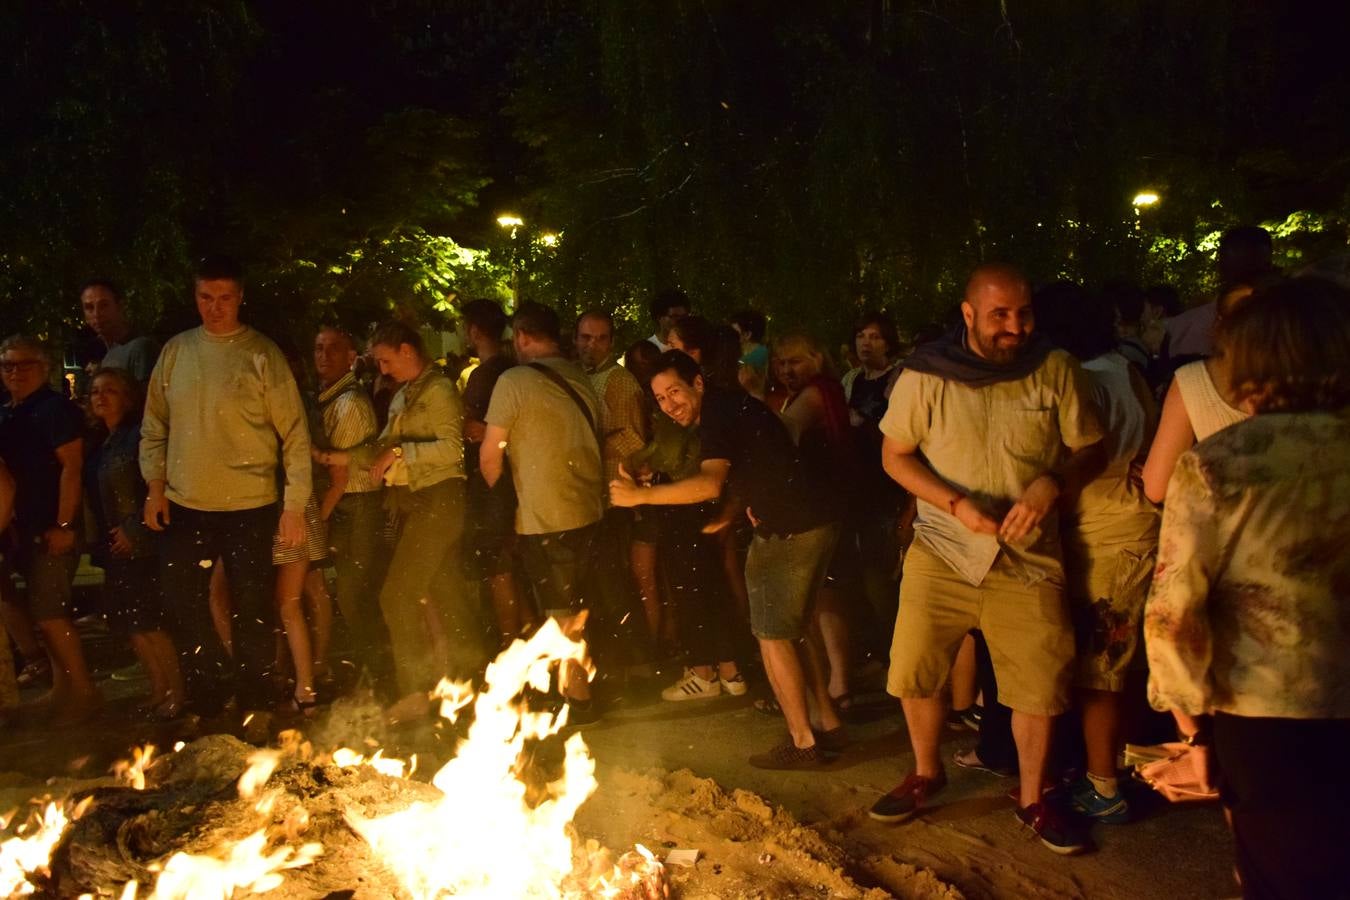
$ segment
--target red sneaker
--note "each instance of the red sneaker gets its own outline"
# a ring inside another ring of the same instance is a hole
[[[875,820],[888,823],[897,823],[907,820],[918,812],[926,803],[928,798],[946,786],[947,780],[943,770],[935,777],[922,776],[915,773],[910,773],[900,785],[878,800],[869,810],[869,816]]]

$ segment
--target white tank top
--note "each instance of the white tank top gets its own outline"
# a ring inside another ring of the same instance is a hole
[[[1216,388],[1203,360],[1186,364],[1176,371],[1175,378],[1181,397],[1197,441],[1203,441],[1214,433],[1248,418],[1247,414],[1229,405]]]

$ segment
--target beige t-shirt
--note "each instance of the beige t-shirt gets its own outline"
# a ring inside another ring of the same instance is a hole
[[[1138,393],[1148,389],[1131,378],[1131,366],[1121,354],[1111,352],[1085,362],[1083,367],[1093,388],[1094,402],[1107,429],[1106,443],[1109,459],[1106,469],[1094,480],[1083,487],[1076,501],[1073,513],[1073,536],[1091,548],[1113,553],[1113,545],[1155,540],[1160,520],[1159,510],[1144,496],[1142,489],[1130,476],[1131,465],[1147,451],[1151,428],[1148,414]]]
[[[518,501],[516,528],[518,534],[547,534],[579,528],[602,519],[603,474],[598,440],[572,398],[546,375],[524,364],[503,371],[494,387],[485,422],[507,431],[507,450]],[[578,365],[559,356],[538,360],[561,374],[589,407],[593,421],[599,423],[599,405],[589,378]]]
[[[886,437],[917,446],[932,470],[951,486],[969,496],[988,515],[1001,520],[1033,480],[1058,464],[1068,450],[1077,450],[1102,440],[1104,433],[1081,367],[1069,354],[1053,350],[1035,371],[1020,379],[977,387],[906,369],[896,383],[880,428]],[[1018,578],[1029,584],[1062,572],[1057,517],[1052,510],[1039,527],[1016,545],[1003,544],[996,536],[972,533],[944,508],[918,500],[915,537],[973,585],[979,586],[1002,552]]]

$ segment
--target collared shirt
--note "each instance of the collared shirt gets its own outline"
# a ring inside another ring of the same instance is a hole
[[[900,374],[880,426],[883,435],[919,448],[931,469],[950,486],[971,498],[986,514],[1001,521],[1034,479],[1052,469],[1070,451],[1096,444],[1104,435],[1081,368],[1066,352],[1053,350],[1035,371],[1020,379],[977,388],[907,368]],[[1001,553],[1008,559],[1016,576],[1029,585],[1062,571],[1057,517],[1053,511],[1043,519],[1039,527],[1017,544],[1005,544],[997,536],[970,532],[948,510],[919,499],[914,535],[972,585],[979,586]]]
[[[1150,701],[1157,710],[1175,709],[1193,715],[1219,711],[1241,716],[1292,718],[1350,718],[1350,615],[1347,611],[1350,577],[1350,411],[1260,414],[1217,433],[1182,455],[1169,484],[1163,518],[1157,568],[1145,612]]]
[[[658,348],[663,353],[671,349],[670,344],[663,342],[655,333],[647,338],[647,340]]]
[[[396,445],[402,448],[402,466],[392,467],[395,472],[393,483],[406,483],[414,492],[452,478],[465,478],[462,437],[463,414],[460,396],[453,382],[429,363],[417,377],[401,386],[391,401],[387,424],[374,445],[363,445],[353,456],[354,462],[368,466],[381,451]]]
[[[379,431],[373,405],[353,372],[348,372],[342,378],[319,393],[317,399],[322,415],[325,449],[349,450],[373,440]],[[380,486],[371,476],[368,467],[352,464],[349,468],[344,494],[365,493],[378,490]]]
[[[603,454],[604,476],[606,484],[618,477],[619,466],[644,446],[643,438],[644,410],[642,389],[635,377],[610,357],[598,367],[586,370],[600,404],[599,431],[603,439]]]

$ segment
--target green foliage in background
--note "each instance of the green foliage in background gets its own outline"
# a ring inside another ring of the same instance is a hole
[[[67,2],[11,5],[0,13],[0,58],[9,92],[0,109],[0,329],[74,334],[76,285],[94,273],[123,281],[139,321],[167,333],[195,322],[187,287],[193,258],[210,251],[235,254],[249,266],[248,318],[298,341],[321,319],[360,329],[391,314],[446,328],[461,297],[537,297],[571,315],[593,305],[615,311],[626,337],[647,333],[646,301],[657,288],[681,286],[714,318],[748,304],[766,310],[774,328],[803,325],[836,340],[862,308],[889,307],[907,328],[946,316],[970,267],[983,259],[1012,259],[1038,279],[1169,281],[1197,300],[1212,290],[1213,251],[1221,229],[1243,222],[1267,223],[1287,268],[1345,251],[1350,210],[1350,142],[1344,112],[1350,78],[1338,48],[1350,11],[1326,8],[1314,29],[1296,8],[1273,4],[1122,2],[1102,5],[872,1],[818,4],[617,0],[386,0],[363,8],[237,0],[171,5]],[[1154,189],[1162,202],[1136,211],[1133,196]],[[512,230],[494,221],[509,210],[525,221]]]

